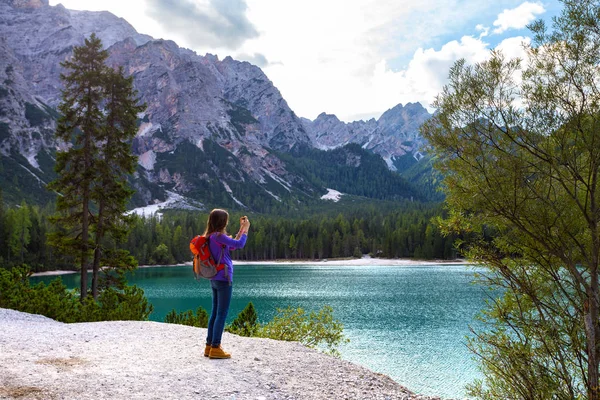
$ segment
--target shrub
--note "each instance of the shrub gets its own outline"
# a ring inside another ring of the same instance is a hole
[[[29,284],[30,269],[26,266],[5,270],[0,270],[0,307],[13,309],[24,312],[43,315],[58,321],[69,323],[76,322],[87,322],[111,320],[146,320],[153,310],[153,306],[149,304],[142,289],[135,286],[125,286],[123,290],[109,288],[101,292],[97,302],[89,295],[82,303],[79,299],[79,293],[75,290],[68,290],[59,277],[47,284],[41,282],[34,286]]]
[[[207,311],[201,307],[197,308],[195,315],[192,310],[188,310],[183,312],[177,313],[175,309],[171,310],[165,317],[163,322],[168,323],[178,324],[197,327],[203,328],[207,328],[208,324],[208,319],[209,317]]]
[[[248,304],[238,315],[226,329],[228,332],[242,336],[250,337],[252,336],[256,336],[260,328],[260,324],[258,322],[258,316],[255,308],[252,302],[249,302]]]
[[[325,352],[339,357],[339,352],[336,347],[349,341],[343,334],[343,324],[333,318],[333,309],[329,306],[325,306],[318,312],[311,311],[308,315],[302,308],[295,308],[289,307],[285,309],[277,309],[277,315],[268,323],[260,328],[257,336],[279,340],[290,341],[297,341],[310,348],[325,347]]]
[[[320,311],[307,313],[301,308],[295,308],[277,309],[277,315],[265,325],[261,325],[258,321],[258,315],[252,302],[250,302],[227,327],[226,331],[237,335],[249,337],[260,337],[286,341],[297,341],[310,348],[320,348],[330,355],[339,356],[338,346],[349,341],[343,334],[343,325],[340,321],[333,318],[333,308],[325,305]],[[203,308],[199,307],[195,316],[191,310],[179,313],[174,309],[165,317],[164,322],[206,328],[208,324],[208,315]]]

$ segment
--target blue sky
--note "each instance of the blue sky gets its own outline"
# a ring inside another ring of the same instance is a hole
[[[170,39],[201,54],[209,53],[218,55],[221,59],[228,55],[258,65],[275,84],[292,109],[300,116],[313,119],[321,112],[331,113],[346,121],[375,117],[399,103],[420,102],[428,108],[445,83],[449,68],[458,58],[464,58],[470,63],[484,61],[493,47],[501,48],[509,58],[525,56],[522,45],[528,42],[530,34],[525,25],[538,17],[549,21],[559,13],[562,6],[559,1],[479,0],[128,0],[50,0],[51,6],[60,3],[71,9],[107,10],[127,20],[140,32],[159,38]]]

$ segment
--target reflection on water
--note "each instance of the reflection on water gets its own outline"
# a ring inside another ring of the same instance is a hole
[[[255,305],[263,322],[272,318],[278,308],[290,306],[316,310],[325,305],[333,306],[335,316],[345,324],[345,334],[352,340],[341,349],[343,358],[363,365],[375,371],[387,374],[403,385],[418,393],[451,397],[464,396],[464,386],[479,376],[471,355],[465,346],[465,338],[469,333],[468,324],[474,324],[474,315],[483,307],[485,295],[481,288],[472,284],[473,267],[452,265],[446,266],[314,266],[288,265],[250,266],[236,265],[234,280],[234,291],[229,320],[233,319],[251,300]],[[194,281],[190,266],[138,269],[128,281],[142,287],[155,309],[150,319],[160,321],[173,308],[181,311],[202,306],[208,310],[211,302],[208,281]],[[76,274],[61,277],[69,287],[78,287],[79,278]],[[44,277],[35,280],[48,280],[52,278]]]

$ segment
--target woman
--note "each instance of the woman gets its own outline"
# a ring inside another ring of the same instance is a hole
[[[225,265],[225,269],[219,271],[211,281],[212,293],[212,308],[208,326],[206,345],[204,355],[212,359],[218,359],[231,358],[230,354],[224,351],[221,346],[221,340],[230,304],[232,293],[233,266],[229,250],[244,248],[250,223],[246,216],[240,218],[240,230],[234,239],[228,236],[226,231],[229,215],[225,210],[215,209],[210,212],[204,236],[209,239],[209,247],[214,260]]]

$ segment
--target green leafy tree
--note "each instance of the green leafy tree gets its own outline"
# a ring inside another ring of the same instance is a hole
[[[321,347],[325,347],[327,352],[333,355],[339,355],[337,348],[339,345],[348,341],[343,334],[343,324],[333,317],[333,309],[329,306],[325,306],[318,312],[313,311],[306,313],[304,309],[289,307],[285,309],[277,309],[277,314],[270,322],[263,326],[258,331],[258,336],[279,340],[290,341],[297,341],[310,348]]]
[[[500,52],[493,51],[489,60],[470,67],[460,60],[451,68],[449,82],[434,104],[439,112],[421,129],[437,158],[437,166],[445,175],[444,183],[450,215],[442,224],[446,231],[469,232],[473,239],[463,243],[468,255],[488,268],[482,279],[501,293],[480,317],[488,326],[475,334],[469,345],[479,358],[487,380],[471,385],[470,394],[485,399],[599,399],[600,326],[599,322],[600,202],[600,5],[597,0],[564,1],[564,9],[550,32],[542,21],[530,25],[535,41],[525,47],[528,57],[527,65],[520,60],[506,60]]]
[[[57,211],[52,221],[60,228],[51,235],[51,241],[61,252],[75,256],[81,271],[81,285],[80,294],[82,302],[87,295],[88,282],[87,275],[91,250],[94,246],[90,233],[90,225],[93,218],[91,206],[93,185],[97,177],[98,142],[101,136],[104,119],[101,105],[104,94],[103,81],[106,68],[104,63],[109,54],[103,48],[100,40],[93,33],[84,45],[73,49],[73,58],[61,64],[67,73],[60,76],[65,85],[59,110],[61,114],[55,134],[56,138],[62,143],[63,149],[57,153],[55,169],[59,177],[48,186],[59,194],[56,205]]]
[[[168,247],[164,243],[160,243],[155,249],[152,256],[155,263],[167,265],[171,263],[172,260],[170,252]]]

